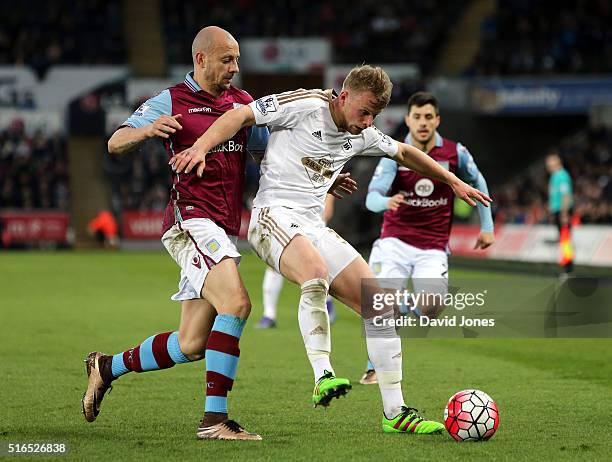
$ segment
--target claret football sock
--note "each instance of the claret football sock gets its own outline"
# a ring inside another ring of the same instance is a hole
[[[191,362],[182,352],[179,344],[178,335],[178,331],[162,333],[149,337],[141,344],[124,352],[113,355],[112,360],[112,378],[115,379],[129,372],[144,372],[169,368],[177,364]]]
[[[205,423],[211,422],[211,424],[217,423],[227,417],[227,396],[232,387],[236,375],[240,352],[239,343],[246,321],[233,315],[221,314],[216,317],[208,340],[206,352],[206,378]]]

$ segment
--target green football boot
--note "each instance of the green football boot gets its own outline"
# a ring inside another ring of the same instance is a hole
[[[348,391],[353,387],[348,379],[340,378],[335,377],[330,371],[324,371],[324,374],[317,382],[314,389],[312,399],[314,407],[321,406],[328,407],[333,397],[338,398],[348,393]]]
[[[387,419],[383,412],[382,425],[383,432],[390,433],[404,433],[427,434],[441,434],[445,429],[444,424],[434,421],[426,420],[418,414],[418,410],[413,408],[402,406],[401,411],[397,416],[392,419]]]

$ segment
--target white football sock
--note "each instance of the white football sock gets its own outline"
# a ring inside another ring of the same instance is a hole
[[[276,320],[277,314],[277,303],[283,285],[284,279],[282,275],[269,267],[268,267],[265,272],[262,285],[263,297],[263,315],[268,318]]]
[[[393,418],[399,414],[404,403],[401,386],[402,374],[402,362],[401,341],[393,326],[377,321],[378,327],[374,324],[373,319],[365,319],[366,342],[369,357],[375,368],[382,399],[384,412],[387,418]],[[392,311],[381,316],[383,320],[393,318]]]
[[[303,283],[301,287],[301,295],[299,303],[298,316],[298,321],[303,338],[306,351],[314,373],[315,382],[322,376],[326,370],[334,373],[333,369],[330,362],[331,342],[330,324],[326,306],[326,300],[328,292],[328,282],[324,279],[313,279]]]

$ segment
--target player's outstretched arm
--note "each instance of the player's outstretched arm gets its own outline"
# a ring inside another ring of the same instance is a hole
[[[414,146],[403,143],[398,143],[398,152],[394,158],[396,162],[423,175],[440,180],[448,184],[452,188],[455,195],[469,204],[475,207],[476,201],[488,206],[492,200],[489,196],[462,181],[451,172],[443,168],[439,164],[426,154]]]
[[[229,111],[225,113],[210,126],[203,135],[199,137],[193,146],[172,157],[169,162],[177,173],[190,173],[197,165],[197,175],[201,177],[204,171],[205,165],[205,156],[213,147],[230,139],[243,127],[251,126],[255,124],[255,118],[251,108],[245,105]]]
[[[130,151],[146,140],[153,137],[168,138],[178,130],[183,129],[178,120],[182,117],[180,113],[174,116],[164,115],[159,116],[155,121],[147,125],[137,128],[125,126],[115,131],[108,142],[108,152],[111,154],[123,154]]]
[[[465,146],[458,142],[457,149],[458,159],[457,172],[457,176],[462,180],[488,195],[489,193],[487,183],[484,177],[478,168],[472,156]],[[481,229],[480,233],[474,246],[474,249],[485,249],[491,246],[495,241],[494,226],[491,209],[477,203],[477,207],[480,221]]]

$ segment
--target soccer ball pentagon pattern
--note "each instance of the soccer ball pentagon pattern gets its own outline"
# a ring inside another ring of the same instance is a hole
[[[491,438],[497,430],[499,422],[499,414],[497,405],[490,396],[480,390],[468,389],[456,393],[449,400],[444,413],[444,420],[445,426],[450,435],[457,441],[478,441],[487,440]]]

